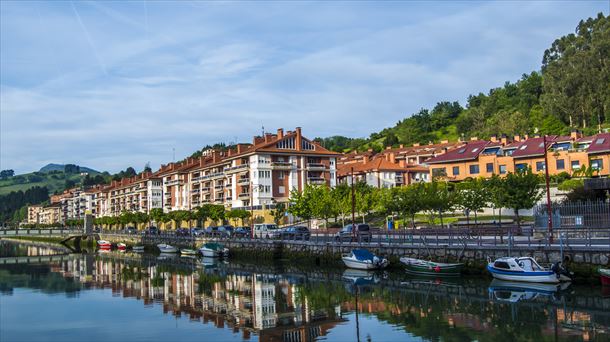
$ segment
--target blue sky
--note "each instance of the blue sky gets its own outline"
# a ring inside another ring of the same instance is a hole
[[[519,79],[522,74],[539,69],[543,53],[557,37],[572,32],[580,20],[608,10],[608,1],[404,2],[168,2],[153,1],[115,2],[54,1],[50,2],[14,2],[0,1],[0,169],[13,169],[18,173],[33,171],[49,162],[74,163],[112,172],[132,166],[139,170],[149,161],[154,168],[171,160],[174,147],[177,160],[208,144],[219,142],[250,141],[264,126],[267,131],[300,126],[307,137],[339,135],[365,137],[419,110],[444,100],[465,102],[466,96]]]

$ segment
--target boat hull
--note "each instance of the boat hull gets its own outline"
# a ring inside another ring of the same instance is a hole
[[[525,272],[509,271],[499,270],[488,264],[487,269],[491,274],[494,278],[502,280],[511,281],[525,282],[540,283],[544,283],[555,284],[560,282],[560,280],[554,272],[550,271],[529,272]]]
[[[404,265],[407,272],[414,274],[430,276],[459,276],[463,268],[463,264],[453,264],[439,263],[431,262],[423,260],[407,258],[401,258],[400,260]]]
[[[200,248],[199,250],[204,257],[209,257],[213,258],[224,257],[226,253],[223,251],[214,250],[203,247],[204,248]]]
[[[184,255],[193,256],[198,254],[198,251],[190,249],[181,249],[180,252],[181,255]]]
[[[610,286],[610,270],[602,269],[600,271],[600,276],[601,284],[605,286]]]
[[[161,245],[157,245],[157,246],[161,252],[162,253],[177,253],[178,251],[179,250],[175,247],[169,245],[159,244]]]
[[[371,270],[379,268],[378,266],[370,262],[364,261],[355,260],[355,259],[347,257],[343,257],[342,259],[345,265],[350,268],[364,270]]]

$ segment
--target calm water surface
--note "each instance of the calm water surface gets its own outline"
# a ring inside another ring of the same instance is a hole
[[[296,341],[610,341],[610,290],[599,287],[573,286],[561,289],[550,286],[529,286],[525,284],[503,283],[477,278],[449,280],[410,277],[400,272],[370,273],[350,270],[299,267],[288,264],[265,264],[241,261],[221,262],[217,260],[114,252],[64,255],[59,250],[0,241],[0,335],[1,341]],[[14,257],[41,256],[37,261]],[[18,260],[19,264],[1,264]]]

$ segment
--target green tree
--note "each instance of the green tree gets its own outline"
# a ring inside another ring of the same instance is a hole
[[[225,218],[225,209],[223,205],[211,205],[209,208],[209,218],[216,223],[220,221],[220,224],[222,224]]]
[[[423,183],[422,200],[422,204],[423,210],[429,211],[431,220],[432,222],[435,213],[438,213],[441,226],[444,226],[443,217],[443,213],[451,210],[456,203],[456,193],[448,183],[439,182],[434,180],[429,183]]]
[[[530,209],[539,201],[543,194],[539,186],[541,179],[539,175],[533,173],[529,168],[516,173],[508,173],[502,183],[503,201],[505,207],[513,209],[514,211],[518,227],[521,227],[520,221],[519,210],[524,209]]]
[[[307,184],[302,192],[298,191],[298,189],[293,189],[290,193],[289,201],[290,205],[288,209],[287,208],[288,212],[295,216],[300,218],[309,222],[313,217],[313,208],[312,193],[314,190],[314,186]]]
[[[149,217],[150,219],[154,220],[157,225],[161,222],[164,222],[164,217],[165,219],[166,215],[163,210],[164,209],[158,208],[154,208],[150,210]]]
[[[276,202],[275,208],[271,210],[271,214],[273,217],[275,223],[279,225],[281,221],[285,216],[286,212],[286,208],[285,203],[281,202],[277,203]]]
[[[467,220],[469,220],[470,212],[474,212],[475,221],[475,225],[478,223],[477,218],[477,212],[487,206],[490,201],[489,189],[487,188],[487,184],[485,180],[481,178],[478,178],[463,182],[458,185],[458,192],[456,198],[456,204],[461,208],[465,210],[467,216]]]

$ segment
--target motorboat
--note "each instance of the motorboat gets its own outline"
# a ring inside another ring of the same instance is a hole
[[[383,269],[389,265],[389,261],[385,258],[379,257],[373,254],[369,251],[365,249],[354,249],[350,253],[342,255],[342,259],[345,265],[350,268],[365,270],[378,269]]]
[[[97,243],[98,247],[108,249],[112,247],[112,243],[108,241],[104,240],[98,240]]]
[[[145,248],[145,246],[141,245],[135,245],[137,246],[133,246],[132,249],[135,252],[144,252]]]
[[[599,270],[601,283],[605,286],[610,286],[610,269],[606,269],[600,268]]]
[[[229,249],[225,247],[223,246],[225,245],[215,242],[210,242],[203,244],[199,249],[199,250],[204,257],[228,257],[229,253]]]
[[[198,251],[196,250],[183,248],[181,249],[180,250],[180,254],[186,256],[193,256],[198,254]]]
[[[342,277],[345,280],[355,285],[367,285],[371,284],[378,283],[380,280],[375,271],[371,271],[358,269],[352,269],[348,268],[343,272]]]
[[[177,253],[178,251],[178,249],[177,248],[167,244],[158,244],[157,246],[161,252],[162,253]]]
[[[422,275],[439,276],[459,276],[464,265],[461,263],[442,263],[419,259],[406,257],[401,257],[400,262],[404,264],[407,272],[414,274]]]
[[[551,269],[547,269],[541,266],[531,257],[502,257],[493,262],[489,262],[486,269],[491,273],[494,278],[502,280],[527,282],[542,283],[557,283],[567,281],[571,281],[571,273],[564,268],[560,262],[554,263]]]
[[[566,291],[570,284],[565,282],[563,283],[527,283],[515,281],[504,281],[506,280],[493,279],[488,289],[490,298],[499,301],[516,302],[535,299],[539,297],[550,297],[554,299],[560,299],[562,294]]]

